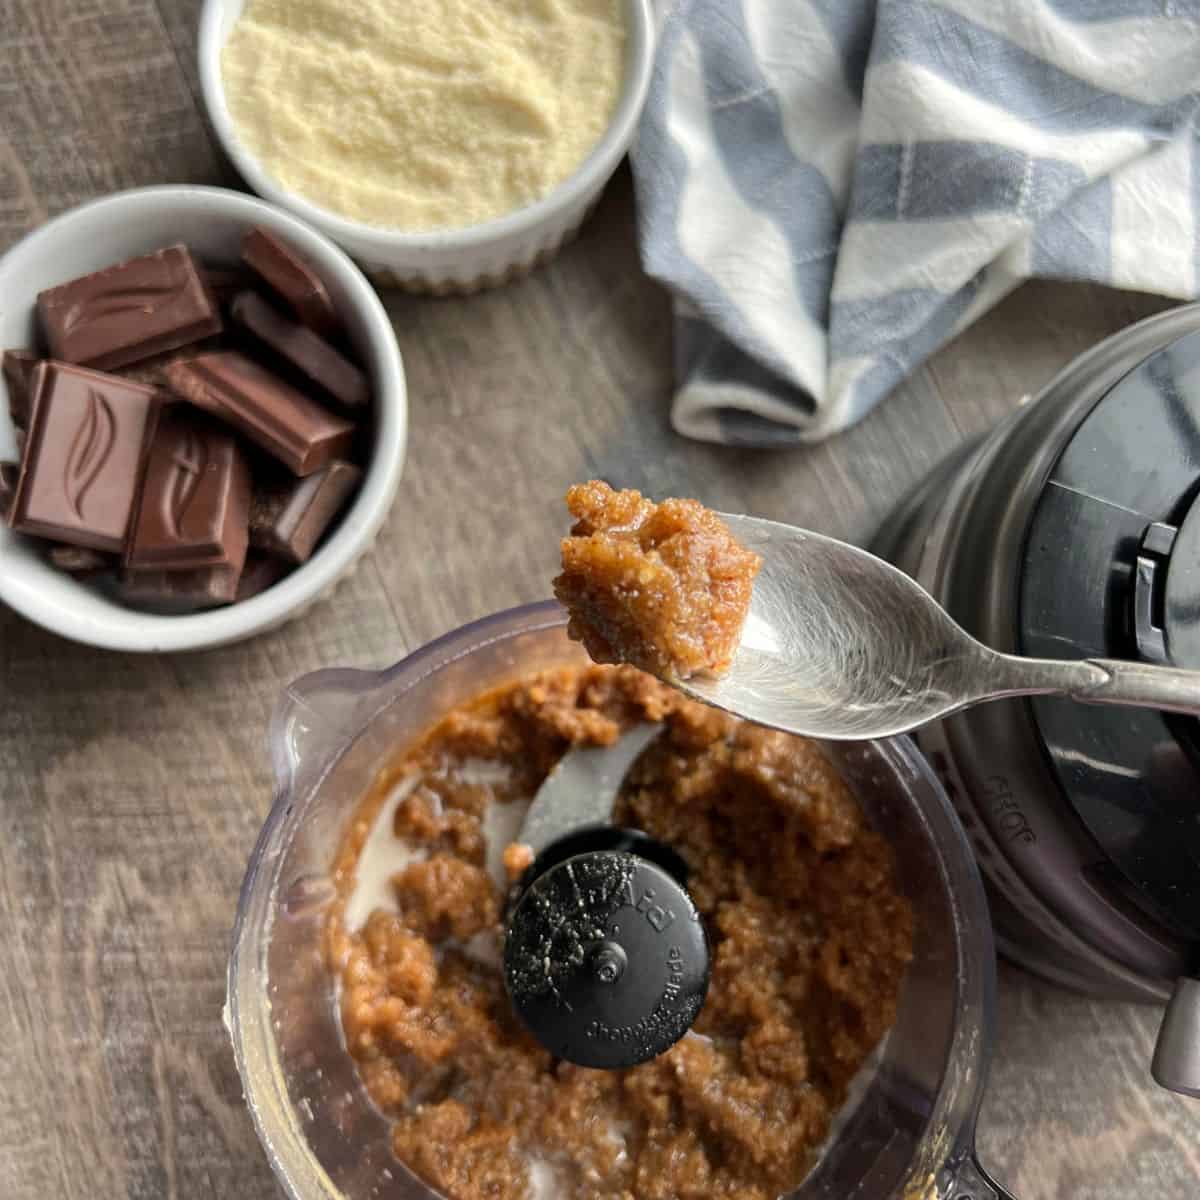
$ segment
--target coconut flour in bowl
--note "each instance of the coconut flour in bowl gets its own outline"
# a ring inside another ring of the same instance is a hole
[[[504,215],[544,197],[579,167],[610,123],[623,85],[626,28],[624,0],[354,0],[249,0],[222,53],[222,76],[230,114],[244,144],[281,186],[343,217],[375,226],[415,231],[468,226]]]

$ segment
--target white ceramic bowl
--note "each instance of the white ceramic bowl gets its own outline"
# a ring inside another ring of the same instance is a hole
[[[265,226],[287,241],[311,264],[324,280],[374,384],[375,440],[360,492],[334,532],[308,562],[261,595],[228,607],[180,616],[151,615],[126,607],[49,565],[34,540],[15,534],[0,522],[0,600],[43,627],[79,642],[122,651],[184,651],[226,644],[275,628],[320,598],[367,551],[394,497],[403,467],[407,428],[407,395],[402,361],[390,321],[370,284],[342,251],[298,219],[250,196],[216,188],[169,186],[128,191],[81,206],[43,225],[0,258],[0,348],[34,346],[34,302],[41,289],[181,240],[211,260],[236,262],[242,233],[252,225]],[[15,459],[15,441],[4,386],[0,380],[0,460]]]
[[[281,187],[240,141],[226,102],[221,76],[220,53],[243,9],[246,0],[204,0],[199,33],[199,72],[205,103],[218,137],[248,184],[261,195],[297,214],[347,249],[378,284],[438,293],[471,291],[516,278],[550,257],[579,227],[628,148],[646,98],[653,61],[655,27],[650,0],[625,0],[628,30],[624,85],[615,113],[603,137],[575,173],[540,201],[496,219],[457,229],[411,233],[375,227],[350,220]]]

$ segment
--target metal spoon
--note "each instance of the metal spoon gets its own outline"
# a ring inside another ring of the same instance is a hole
[[[844,740],[894,736],[984,700],[1016,695],[1059,694],[1081,701],[1146,707],[1200,715],[1200,672],[1107,659],[1052,661],[1004,655],[982,645],[958,626],[926,591],[902,572],[866,551],[818,534],[763,519],[721,514],[736,539],[764,557],[741,643],[729,672],[719,678],[668,680],[689,695],[756,722],[807,736]]]

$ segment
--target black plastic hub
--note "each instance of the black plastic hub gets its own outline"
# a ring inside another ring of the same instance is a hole
[[[687,886],[688,872],[686,863],[674,849],[641,831],[607,824],[581,825],[549,844],[524,874],[517,885],[517,900],[538,877],[570,858],[597,851],[622,851],[650,861],[663,868],[683,888]]]
[[[681,1038],[698,1015],[706,994],[710,975],[709,950],[703,924],[683,885],[683,863],[673,851],[637,832],[608,826],[575,832],[548,848],[526,874],[512,909],[505,946],[505,981],[515,1012],[536,1038],[555,1056],[585,1067],[615,1069],[630,1067],[657,1057]]]

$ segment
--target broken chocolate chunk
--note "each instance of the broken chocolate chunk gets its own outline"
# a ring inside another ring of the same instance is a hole
[[[35,370],[41,360],[39,356],[29,351],[18,349],[4,350],[0,364],[7,392],[9,412],[14,426],[18,429],[26,429],[30,415],[32,379]]]
[[[282,315],[254,292],[242,292],[234,299],[230,311],[234,320],[288,364],[347,408],[361,408],[368,403],[370,392],[367,375],[311,329]]]
[[[298,564],[307,560],[360,481],[362,473],[358,467],[343,461],[335,461],[309,476],[262,489],[255,495],[251,510],[251,541],[254,546]]]
[[[20,469],[18,464],[10,462],[0,462],[0,521],[6,521],[10,511],[13,497],[15,493]]]
[[[285,464],[297,475],[308,475],[348,451],[354,436],[354,424],[334,415],[239,352],[219,352],[176,363],[167,368],[166,375],[173,392],[234,426]]]
[[[250,552],[237,587],[236,600],[239,602],[260,594],[278,582],[292,570],[291,565],[280,558],[258,553]]]
[[[50,548],[47,555],[50,562],[59,569],[73,575],[86,577],[112,568],[117,564],[114,557],[86,547],[62,545],[55,545]]]
[[[302,323],[324,336],[332,335],[340,325],[332,300],[323,282],[291,248],[269,231],[257,226],[243,237],[242,259],[296,313]]]
[[[192,358],[201,354],[214,352],[225,348],[225,339],[220,336],[214,336],[195,343],[183,348],[165,352],[121,369],[119,373],[122,377],[167,391],[171,390],[166,375],[167,370],[172,364]]]
[[[236,568],[216,566],[185,570],[123,570],[117,583],[120,593],[126,601],[145,607],[173,613],[182,613],[232,603],[236,600],[240,573]]]
[[[218,304],[228,304],[241,292],[253,286],[255,277],[243,267],[218,267],[205,265],[200,268],[201,277],[205,285]]]

